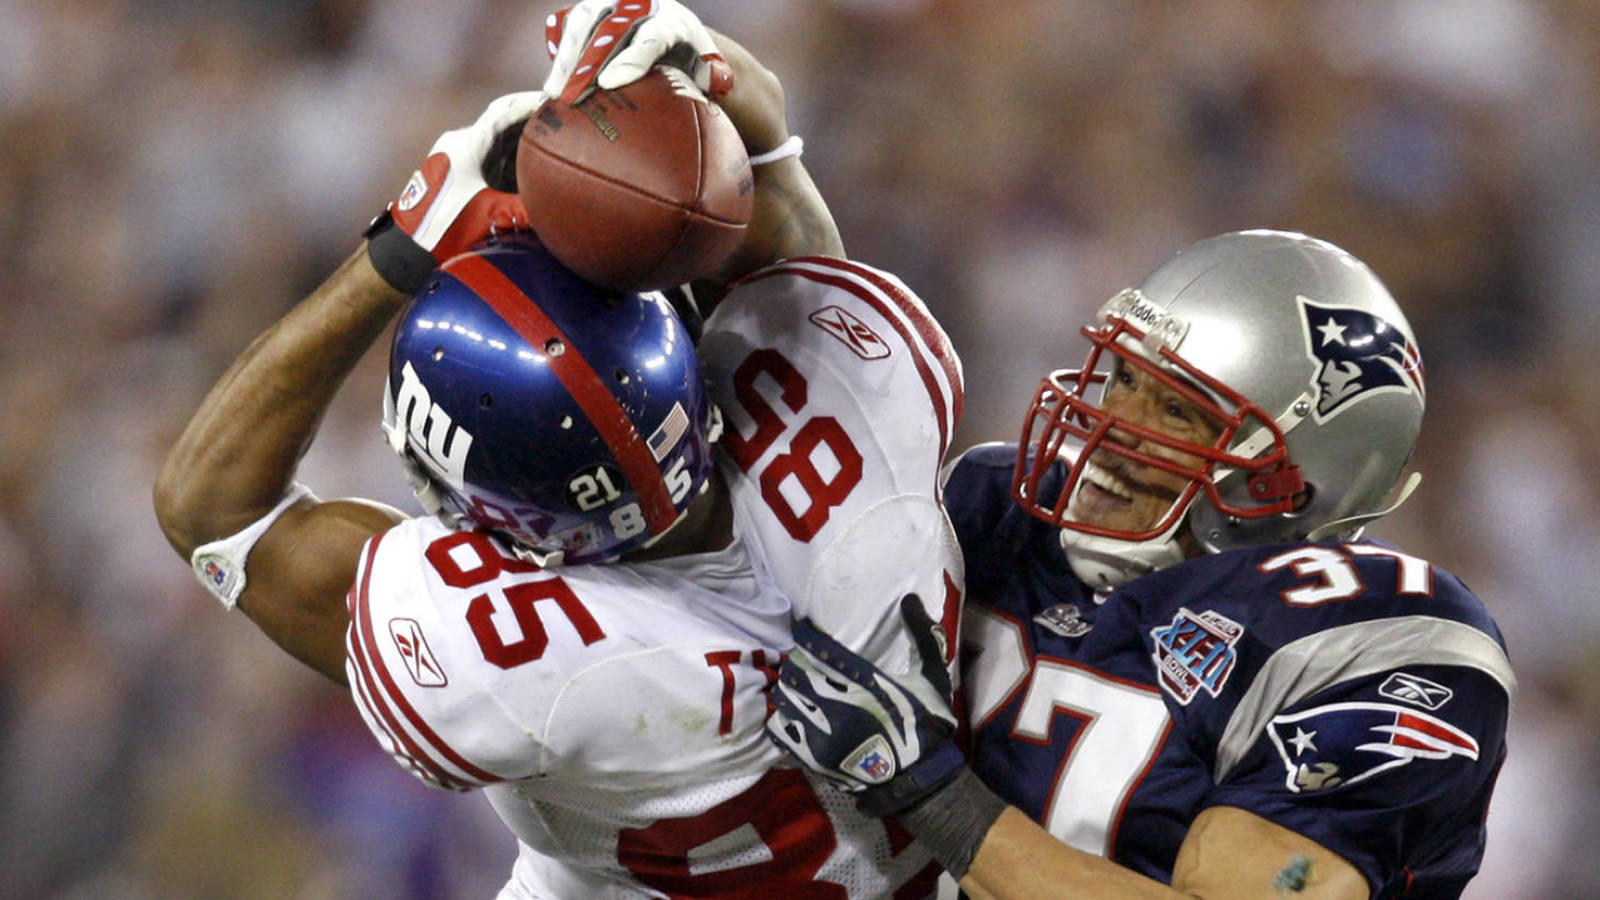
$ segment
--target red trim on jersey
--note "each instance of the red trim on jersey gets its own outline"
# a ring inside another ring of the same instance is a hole
[[[347,656],[360,679],[354,684],[359,700],[393,743],[396,750],[405,757],[411,768],[425,779],[451,790],[466,790],[471,786],[450,774],[418,745],[405,730],[379,690],[375,670],[361,641],[359,623],[366,615],[366,597],[371,571],[371,562],[382,534],[369,541],[365,558],[361,562],[359,579],[346,597],[352,623],[346,639]]]
[[[747,277],[746,282],[753,282],[780,275],[792,275],[843,289],[869,305],[888,323],[912,351],[913,362],[927,389],[934,408],[940,433],[939,456],[944,456],[964,402],[964,391],[956,356],[946,334],[919,300],[875,271],[847,260],[823,257],[804,257],[786,261]],[[952,408],[948,412],[938,379],[929,360],[937,363],[950,390]],[[804,267],[813,266],[837,270],[842,274],[832,275]],[[904,319],[889,311],[891,306],[903,315]],[[866,282],[852,281],[847,274]]]
[[[913,324],[928,350],[944,371],[952,399],[952,409],[949,419],[950,431],[958,424],[964,408],[964,385],[957,355],[946,333],[920,299],[876,270],[853,264],[851,269],[877,286],[893,301]],[[815,262],[829,262],[824,258]]]
[[[402,743],[400,738],[384,719],[379,706],[370,695],[368,679],[364,672],[357,671],[352,673],[351,686],[359,708],[364,713],[363,719],[379,738],[381,743],[386,742],[385,748],[401,765],[423,781],[451,790],[467,790],[470,786],[453,779],[449,782],[441,782],[439,772],[424,766]],[[350,669],[354,669],[354,635],[347,633],[346,651],[352,662]]]
[[[401,738],[407,749],[418,761],[439,776],[442,784],[462,784],[462,779],[451,776],[420,747],[416,745],[394,719],[394,713],[387,707],[391,704],[405,718],[417,735],[432,745],[444,759],[472,778],[484,784],[506,780],[472,764],[441,739],[409,702],[384,665],[372,625],[368,600],[372,563],[383,535],[371,539],[355,600],[352,626],[358,629],[360,640],[355,648],[357,664],[365,676],[373,698],[392,730]]]
[[[678,516],[659,465],[639,431],[595,369],[587,362],[560,328],[543,313],[542,309],[495,266],[481,257],[467,257],[454,260],[448,270],[494,309],[538,353],[550,339],[559,339],[565,346],[564,354],[547,357],[547,364],[598,431],[638,495],[643,514],[652,534],[661,534]]]

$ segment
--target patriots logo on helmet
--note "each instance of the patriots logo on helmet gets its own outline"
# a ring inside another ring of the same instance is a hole
[[[1286,787],[1296,793],[1313,792],[1357,783],[1417,760],[1442,760],[1457,756],[1478,760],[1479,744],[1471,735],[1436,717],[1389,703],[1343,702],[1320,706],[1299,713],[1276,716],[1266,729],[1287,770]]]
[[[1319,423],[1333,417],[1353,403],[1381,393],[1396,392],[1411,394],[1421,406],[1426,402],[1423,367],[1418,348],[1398,327],[1371,313],[1352,307],[1320,305],[1303,296],[1298,296],[1308,355],[1318,367],[1315,376],[1318,397],[1314,415]]]

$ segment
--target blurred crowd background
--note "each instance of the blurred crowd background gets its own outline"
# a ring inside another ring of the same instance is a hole
[[[1372,531],[1463,575],[1502,622],[1522,682],[1484,868],[1469,898],[1591,898],[1600,879],[1600,464],[1600,273],[1600,5],[1590,0],[1204,0],[1188,3],[1091,0],[702,0],[702,18],[746,43],[783,78],[809,166],[837,214],[850,255],[900,273],[947,323],[966,362],[968,402],[959,445],[1013,437],[1040,374],[1081,359],[1075,328],[1103,301],[1192,239],[1255,225],[1303,230],[1337,242],[1372,264],[1410,313],[1430,375],[1428,419],[1415,464],[1427,477],[1416,498]],[[239,614],[223,614],[158,534],[149,487],[164,452],[211,383],[249,340],[332,270],[444,129],[469,122],[491,97],[543,81],[542,20],[556,2],[378,0],[0,0],[0,896],[24,898],[485,898],[505,880],[514,846],[481,799],[428,791],[389,761],[361,725],[347,696],[280,654]],[[382,348],[350,378],[301,474],[323,496],[364,495],[415,508],[378,433]]]

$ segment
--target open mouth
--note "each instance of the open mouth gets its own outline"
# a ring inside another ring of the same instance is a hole
[[[1108,470],[1092,463],[1086,465],[1073,503],[1077,517],[1091,520],[1103,515],[1124,512],[1134,505],[1136,486]]]
[[[1091,462],[1086,465],[1082,478],[1084,484],[1082,490],[1093,495],[1096,501],[1121,506],[1131,505],[1134,499],[1134,486],[1117,475]]]
[[[1085,467],[1073,504],[1074,515],[1081,521],[1111,520],[1120,521],[1134,509],[1148,507],[1148,500],[1174,501],[1176,495],[1160,486],[1142,482],[1129,478],[1125,473],[1090,462]]]

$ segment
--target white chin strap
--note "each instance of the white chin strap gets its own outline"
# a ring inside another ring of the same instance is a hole
[[[1161,535],[1142,541],[1131,541],[1089,534],[1066,528],[1059,529],[1060,542],[1073,572],[1096,592],[1107,591],[1135,578],[1182,561],[1186,558],[1177,540],[1177,533],[1186,524],[1187,515],[1181,517]]]

